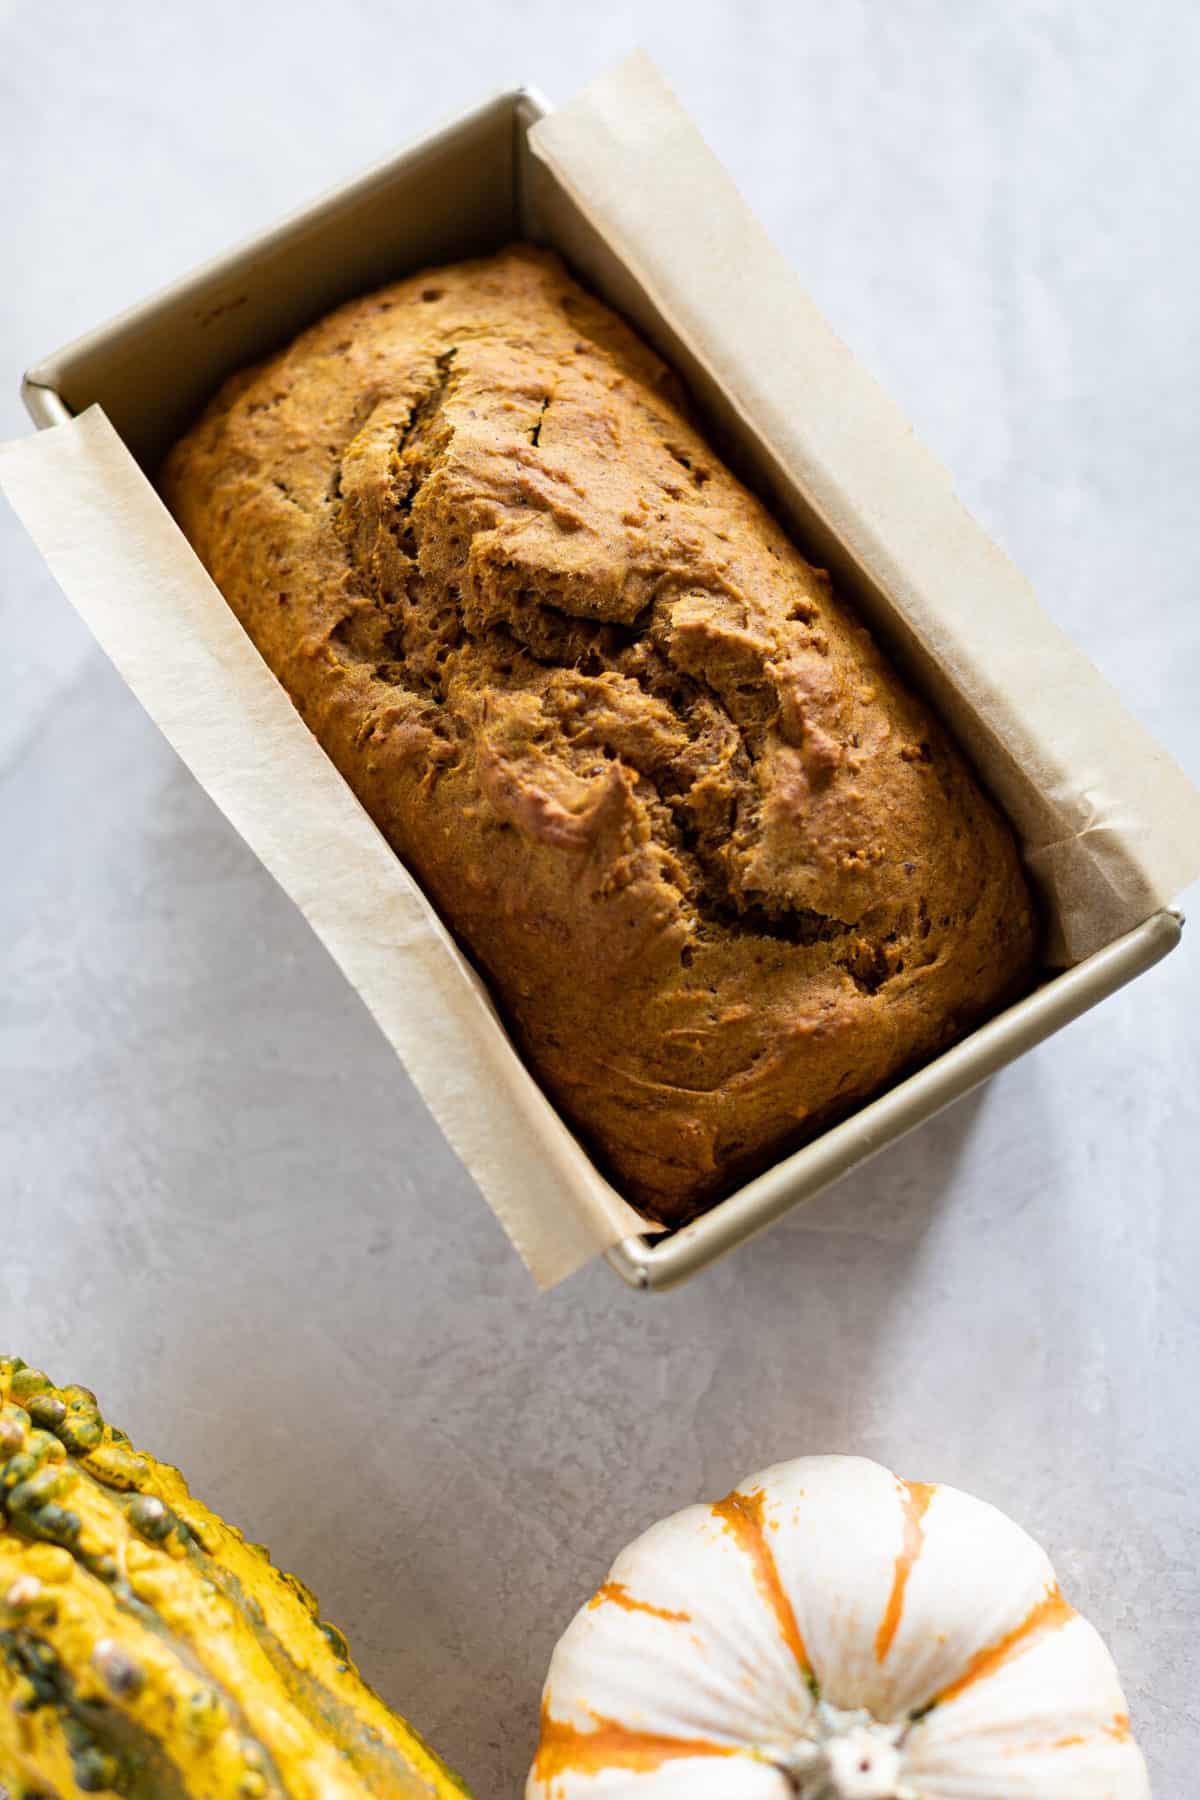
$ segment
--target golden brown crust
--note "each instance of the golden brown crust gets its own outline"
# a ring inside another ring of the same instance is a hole
[[[218,585],[322,744],[487,976],[538,1078],[636,1201],[668,1222],[683,1218],[964,1029],[1031,977],[1033,914],[1011,836],[926,708],[906,691],[865,632],[687,422],[670,372],[621,322],[572,282],[555,256],[517,246],[489,259],[425,273],[341,308],[256,371],[229,384],[165,465],[166,498]]]

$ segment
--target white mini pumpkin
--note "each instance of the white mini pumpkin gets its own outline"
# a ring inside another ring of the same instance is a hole
[[[527,1800],[918,1800],[1145,1800],[1150,1788],[1114,1665],[1097,1632],[1064,1600],[1045,1554],[1022,1529],[990,1505],[948,1487],[907,1483],[867,1459],[822,1455],[781,1464],[750,1478],[721,1503],[694,1506],[654,1526],[619,1555],[606,1582],[573,1620],[555,1650],[544,1692],[541,1738],[526,1790]]]

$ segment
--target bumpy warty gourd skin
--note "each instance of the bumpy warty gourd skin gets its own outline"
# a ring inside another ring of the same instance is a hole
[[[903,685],[864,629],[695,430],[674,376],[621,321],[572,281],[555,255],[519,246],[482,260],[427,272],[340,308],[275,357],[230,381],[165,464],[164,494],[215,581],[321,743],[482,971],[535,1075],[629,1197],[666,1223],[683,1219],[956,1036],[1031,979],[1035,922],[1012,836],[927,708]]]
[[[340,1631],[321,1619],[315,1594],[192,1496],[177,1470],[134,1448],[125,1434],[105,1420],[90,1389],[57,1384],[16,1357],[0,1357],[0,1791],[15,1800],[74,1800],[85,1794],[140,1800],[470,1800],[467,1791],[405,1722],[390,1711],[359,1677]]]

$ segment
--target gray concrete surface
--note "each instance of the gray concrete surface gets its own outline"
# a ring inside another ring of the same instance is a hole
[[[539,1299],[365,1014],[298,917],[186,774],[96,652],[7,511],[0,508],[4,656],[0,662],[0,1342],[98,1390],[111,1413],[316,1586],[384,1695],[405,1708],[486,1797],[516,1795],[534,1736],[538,1687],[555,1637],[625,1538],[659,1514],[794,1451],[849,1447],[986,1494],[1045,1538],[1068,1590],[1112,1641],[1162,1800],[1191,1800],[1200,1745],[1199,1425],[1200,960],[1195,943],[898,1149],[675,1297],[637,1299],[600,1266]],[[898,397],[988,526],[1033,577],[1050,607],[1196,778],[1200,778],[1196,239],[1198,14],[1180,4],[1052,3],[624,4],[572,11],[544,0],[438,9],[349,0],[342,4],[38,7],[0,0],[0,433],[26,430],[14,391],[24,364],[492,87],[522,77],[561,97],[636,41],[651,49],[841,333]]]

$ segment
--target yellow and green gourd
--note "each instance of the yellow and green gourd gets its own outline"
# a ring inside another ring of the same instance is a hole
[[[359,1677],[340,1632],[319,1618],[316,1598],[297,1577],[277,1571],[265,1553],[191,1497],[179,1471],[133,1449],[124,1433],[106,1424],[90,1390],[55,1384],[17,1358],[0,1358],[0,1800],[71,1800],[79,1794],[121,1795],[130,1800],[461,1800],[467,1791],[405,1722],[392,1713]]]

